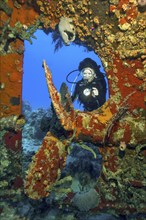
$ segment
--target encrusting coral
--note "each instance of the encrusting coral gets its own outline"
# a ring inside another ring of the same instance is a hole
[[[90,141],[94,143],[99,143],[106,144],[107,139],[105,137],[110,135],[110,143],[112,143],[112,137],[115,132],[117,131],[111,132],[115,124],[118,124],[118,130],[120,126],[118,122],[125,114],[128,108],[120,108],[115,116],[110,109],[108,102],[99,109],[92,112],[85,112],[75,111],[71,103],[69,94],[67,94],[67,101],[70,106],[69,110],[66,110],[61,102],[61,97],[53,84],[52,79],[51,73],[44,60],[44,67],[49,91],[52,101],[55,110],[59,120],[64,129],[70,132],[69,139],[70,137],[70,141],[80,141],[78,140],[86,141]],[[52,188],[55,184],[59,178],[58,172],[65,166],[66,157],[67,153],[67,148],[69,144],[69,140],[64,140],[63,142],[55,137],[49,132],[48,132],[43,142],[41,147],[36,155],[35,155],[28,171],[28,175],[26,176],[25,191],[30,198],[37,199],[42,198],[48,195]],[[125,136],[119,137],[119,140],[122,141],[123,137],[126,143],[130,143],[131,139],[135,137],[133,137],[134,133],[131,135]],[[132,94],[124,101],[127,103],[133,94]],[[144,128],[143,133],[141,142],[144,139]],[[125,117],[126,123],[128,127],[128,121]],[[85,123],[87,119],[88,123]],[[124,131],[126,133],[126,127]],[[103,150],[101,148],[101,153]]]
[[[55,137],[54,137],[48,132],[43,141],[42,145],[39,150],[34,157],[29,169],[25,184],[25,191],[27,195],[31,198],[35,199],[39,199],[48,196],[54,184],[60,176],[60,169],[62,169],[65,164],[66,155],[67,153],[65,150],[65,145]]]
[[[52,100],[56,114],[65,130],[67,140],[62,141],[59,135],[55,137],[48,133],[41,147],[30,166],[26,179],[25,190],[28,196],[35,199],[46,197],[54,186],[59,182],[60,173],[65,164],[68,144],[72,141],[76,141],[84,147],[84,141],[94,142],[94,144],[100,143],[100,150],[103,156],[103,172],[99,179],[97,192],[100,193],[100,204],[94,210],[94,212],[105,209],[111,211],[116,210],[123,215],[135,212],[139,213],[146,212],[144,203],[145,199],[145,146],[145,100],[146,83],[144,75],[146,66],[145,35],[146,22],[145,17],[145,1],[137,0],[110,0],[107,5],[107,1],[92,1],[86,0],[80,1],[74,0],[39,0],[35,1],[29,0],[1,1],[1,40],[2,44],[0,50],[2,57],[1,67],[3,70],[0,87],[1,93],[1,116],[4,120],[13,115],[20,115],[21,111],[23,63],[23,59],[24,47],[23,42],[26,38],[31,44],[31,38],[34,32],[37,28],[41,29],[47,33],[54,31],[62,16],[71,19],[76,31],[76,38],[73,43],[81,45],[86,45],[87,49],[93,49],[96,54],[100,57],[108,78],[110,97],[107,103],[99,109],[91,113],[75,111],[72,106],[68,92],[67,95],[68,109],[60,101],[60,95],[52,84],[51,77],[48,72],[48,82]],[[5,148],[16,153],[21,150],[21,134],[16,132],[10,132],[8,131],[4,137]],[[20,159],[18,154],[18,159],[13,159],[13,156],[9,157],[12,162],[12,167]],[[122,143],[125,143],[126,148],[123,154],[120,148]],[[20,180],[15,172],[12,179]],[[41,158],[45,159],[44,164],[40,164]],[[2,125],[4,129],[9,129],[8,126]],[[52,152],[52,157],[48,154],[48,150]],[[21,166],[18,166],[17,171],[21,171]],[[38,172],[39,166],[42,166],[42,170]],[[51,180],[48,173],[52,174]],[[15,122],[13,127],[15,131]],[[59,153],[61,148],[62,153]],[[8,186],[11,188],[12,184]]]
[[[83,140],[81,141],[91,140],[91,142],[103,142],[104,139],[106,135],[109,130],[109,126],[112,124],[113,127],[115,123],[116,125],[116,130],[114,127],[114,131],[113,134],[121,127],[119,122],[118,127],[117,124],[119,120],[120,122],[121,117],[126,123],[128,127],[129,123],[129,119],[128,117],[124,117],[127,111],[133,111],[133,107],[131,101],[135,95],[135,92],[133,92],[127,96],[124,100],[122,100],[119,106],[116,111],[115,108],[116,100],[110,100],[105,103],[102,107],[97,110],[91,112],[87,112],[75,111],[72,105],[70,96],[67,93],[68,97],[68,104],[70,104],[70,111],[66,111],[62,104],[61,103],[61,99],[60,95],[57,91],[52,81],[52,78],[51,73],[46,64],[44,60],[44,68],[46,73],[46,77],[49,91],[56,114],[65,130],[72,131],[73,134],[76,140]],[[130,144],[131,136],[126,136],[128,137],[124,137],[124,141]],[[142,131],[141,140],[145,139],[144,134],[144,128]],[[126,128],[125,130],[124,134],[126,132]],[[111,140],[112,142],[112,138],[111,136]],[[131,128],[132,130],[132,125]]]
[[[0,119],[0,130],[6,129],[7,131],[7,129],[10,130],[16,130],[14,131],[22,130],[23,127],[25,123],[25,119],[23,115],[18,116],[14,115],[14,116],[5,117]]]

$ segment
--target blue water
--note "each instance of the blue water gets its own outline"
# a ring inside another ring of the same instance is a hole
[[[89,57],[96,61],[101,67],[100,71],[104,72],[102,64],[99,57],[92,51],[87,51],[85,47],[76,45],[72,43],[70,46],[64,46],[56,52],[54,52],[55,46],[52,42],[52,38],[51,34],[47,35],[41,30],[37,30],[34,35],[38,38],[36,39],[32,39],[33,44],[31,44],[27,41],[24,42],[25,47],[24,58],[24,63],[23,67],[24,71],[23,78],[23,100],[27,100],[32,105],[32,109],[36,109],[40,107],[45,108],[49,108],[51,101],[49,97],[46,81],[42,64],[43,60],[45,59],[48,65],[52,72],[53,78],[54,83],[58,90],[63,82],[66,82],[71,91],[72,84],[67,83],[66,80],[66,75],[71,71],[78,68],[79,63],[85,58]],[[78,73],[76,72],[68,79],[74,80]],[[75,105],[75,109],[79,109],[80,107],[76,101]],[[108,93],[107,96],[108,99]]]

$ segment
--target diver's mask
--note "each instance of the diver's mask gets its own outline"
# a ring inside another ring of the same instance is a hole
[[[88,67],[87,67],[83,69],[82,68],[81,74],[83,78],[83,80],[88,81],[86,82],[91,82],[96,76],[96,75],[93,69]]]

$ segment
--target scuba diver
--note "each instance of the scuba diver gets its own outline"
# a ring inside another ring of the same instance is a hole
[[[76,83],[74,93],[73,91],[72,98],[72,102],[74,102],[77,98],[79,102],[81,104],[82,104],[85,111],[92,111],[98,108],[103,105],[106,101],[106,85],[105,76],[104,74],[100,72],[100,67],[95,61],[90,58],[85,58],[84,60],[80,62],[78,69],[82,77],[82,79]],[[71,74],[69,73],[67,77]],[[68,79],[67,80],[69,83]]]

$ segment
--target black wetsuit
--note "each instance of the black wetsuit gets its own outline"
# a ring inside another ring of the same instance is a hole
[[[78,82],[77,83],[75,87],[74,94],[73,92],[72,99],[73,103],[76,98],[77,98],[81,105],[82,104],[83,104],[84,110],[88,111],[92,111],[98,108],[104,104],[106,100],[106,82],[102,73],[98,74],[97,78],[94,78],[93,81],[89,82],[87,82],[84,80],[83,79]],[[96,96],[93,95],[93,88],[96,88],[98,91],[98,95]],[[85,95],[85,91],[87,91],[89,95]]]

